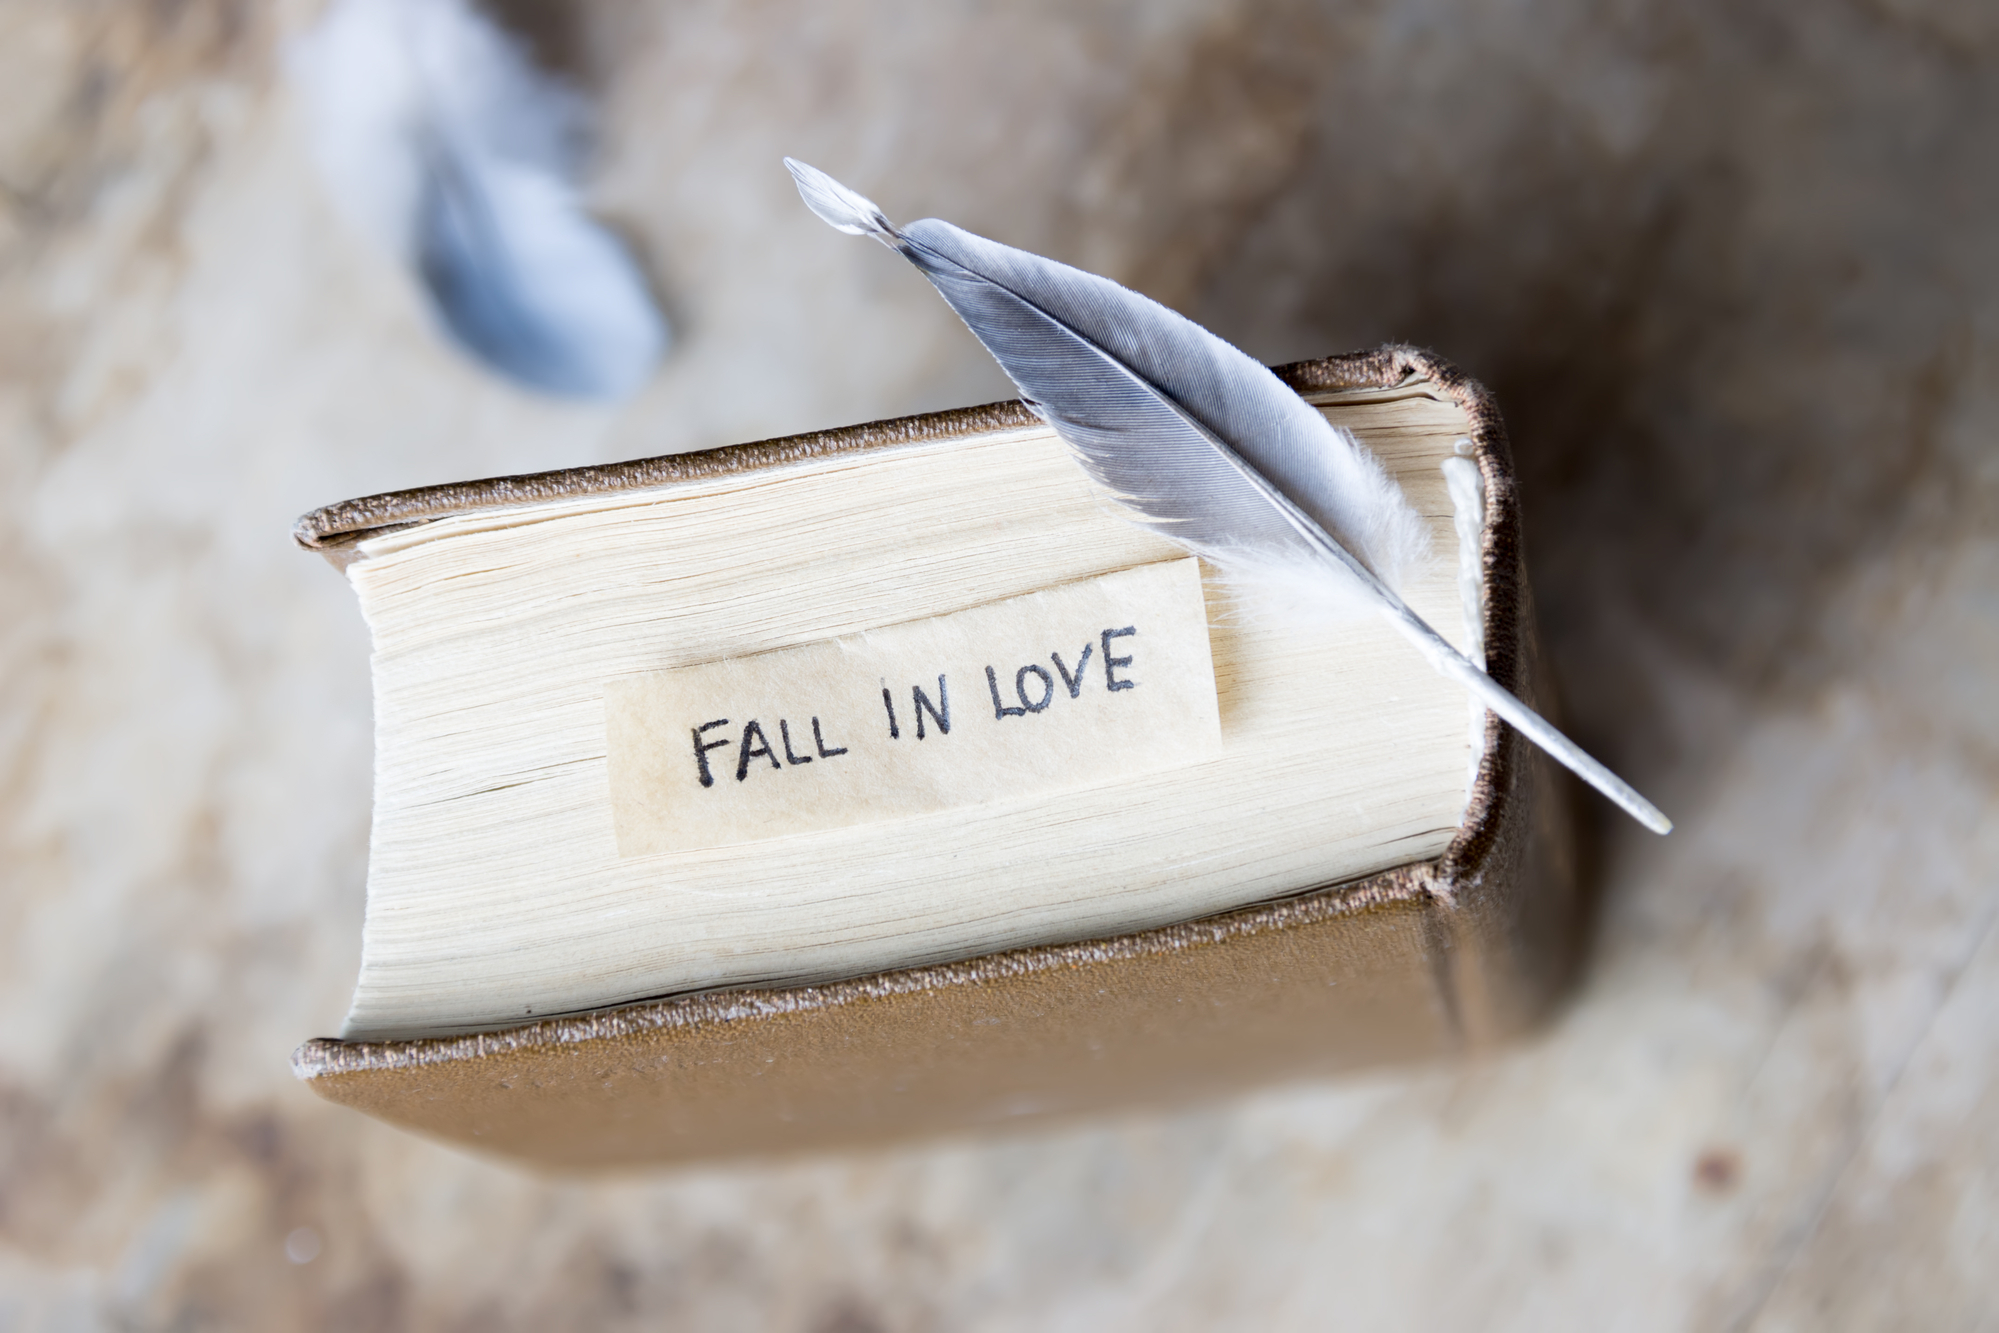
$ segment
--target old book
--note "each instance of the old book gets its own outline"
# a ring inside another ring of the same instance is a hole
[[[431,1134],[546,1163],[595,1164],[830,1145],[1156,1098],[1483,1043],[1533,1020],[1567,977],[1575,914],[1561,783],[1545,762],[1375,622],[1315,628],[1237,604],[1176,549],[1122,521],[1032,414],[1010,403],[691,455],[373,497],[308,514],[298,538],[345,568],[375,637],[377,784],[363,967],[342,1039],[308,1042],[294,1063],[316,1093]],[[1481,387],[1421,352],[1391,349],[1285,368],[1284,379],[1378,454],[1431,524],[1437,557],[1405,592],[1419,612],[1531,702],[1538,691],[1513,489],[1499,418]]]

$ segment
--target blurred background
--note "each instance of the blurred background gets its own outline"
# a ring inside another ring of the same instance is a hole
[[[1999,1327],[1999,783],[1999,9],[1981,0],[1105,0],[511,1],[491,11],[597,108],[584,197],[636,256],[675,333],[657,373],[616,406],[537,397],[488,372],[445,339],[410,272],[345,221],[319,172],[284,53],[320,10],[305,0],[9,0],[0,11],[0,1328],[753,1328],[828,1333],[962,1329],[1966,1329]],[[1662,841],[1592,805],[1601,891],[1592,964],[1575,1000],[1539,1038],[1486,1061],[1257,1091],[1209,1107],[881,1153],[583,1181],[540,1178],[461,1156],[320,1103],[290,1077],[290,1049],[339,1025],[358,960],[370,779],[367,637],[343,580],[286,535],[303,510],[387,488],[657,454],[1011,396],[989,359],[902,262],[813,220],[778,163],[786,152],[832,171],[905,220],[930,215],[1119,278],[1273,362],[1407,340],[1449,356],[1494,388],[1513,432],[1542,621],[1576,734],[1680,820]]]

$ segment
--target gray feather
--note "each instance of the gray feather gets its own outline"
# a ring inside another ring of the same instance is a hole
[[[978,237],[934,218],[897,229],[872,202],[807,165],[785,159],[809,207],[840,231],[877,236],[921,270],[1068,445],[1091,476],[1127,506],[1137,521],[1219,564],[1256,575],[1273,566],[1315,569],[1323,582],[1359,592],[1440,671],[1464,684],[1504,719],[1658,833],[1672,826],[1656,808],[1459,653],[1404,602],[1392,586],[1423,545],[1422,523],[1376,461],[1253,359],[1183,317],[1106,279]]]

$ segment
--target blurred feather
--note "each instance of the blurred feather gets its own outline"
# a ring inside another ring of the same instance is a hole
[[[666,348],[669,333],[638,268],[620,241],[583,212],[572,181],[585,130],[586,109],[579,95],[535,69],[518,45],[463,0],[336,0],[291,52],[290,68],[308,103],[321,170],[344,212],[416,271],[442,323],[458,342],[489,365],[530,388],[567,397],[616,398],[642,385]]]
[[[897,229],[872,202],[807,165],[785,159],[807,205],[832,227],[881,239],[925,274],[1094,477],[1141,523],[1208,559],[1240,586],[1295,589],[1310,583],[1337,590],[1329,615],[1359,601],[1372,606],[1417,647],[1434,668],[1468,687],[1493,711],[1655,831],[1672,827],[1656,808],[1468,660],[1407,606],[1393,585],[1423,552],[1423,527],[1396,484],[1351,436],[1336,430],[1261,364],[1183,317],[1106,279],[978,237],[934,218]]]

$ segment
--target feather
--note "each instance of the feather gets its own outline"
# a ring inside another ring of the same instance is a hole
[[[1421,549],[1421,523],[1376,461],[1252,358],[1172,311],[1103,278],[978,237],[934,218],[898,229],[872,202],[807,165],[785,159],[808,207],[842,232],[874,236],[903,255],[929,279],[1098,482],[1140,523],[1204,557],[1240,582],[1298,581],[1301,574],[1369,602],[1443,674],[1462,683],[1492,710],[1655,832],[1672,826],[1654,806],[1469,661],[1408,607],[1393,585]]]
[[[344,213],[414,270],[446,332],[486,364],[527,387],[567,398],[618,398],[641,386],[666,348],[669,335],[642,274],[621,241],[583,212],[573,181],[586,121],[584,101],[573,91],[537,71],[514,42],[463,0],[337,0],[290,51],[289,69],[305,96],[321,170]]]

